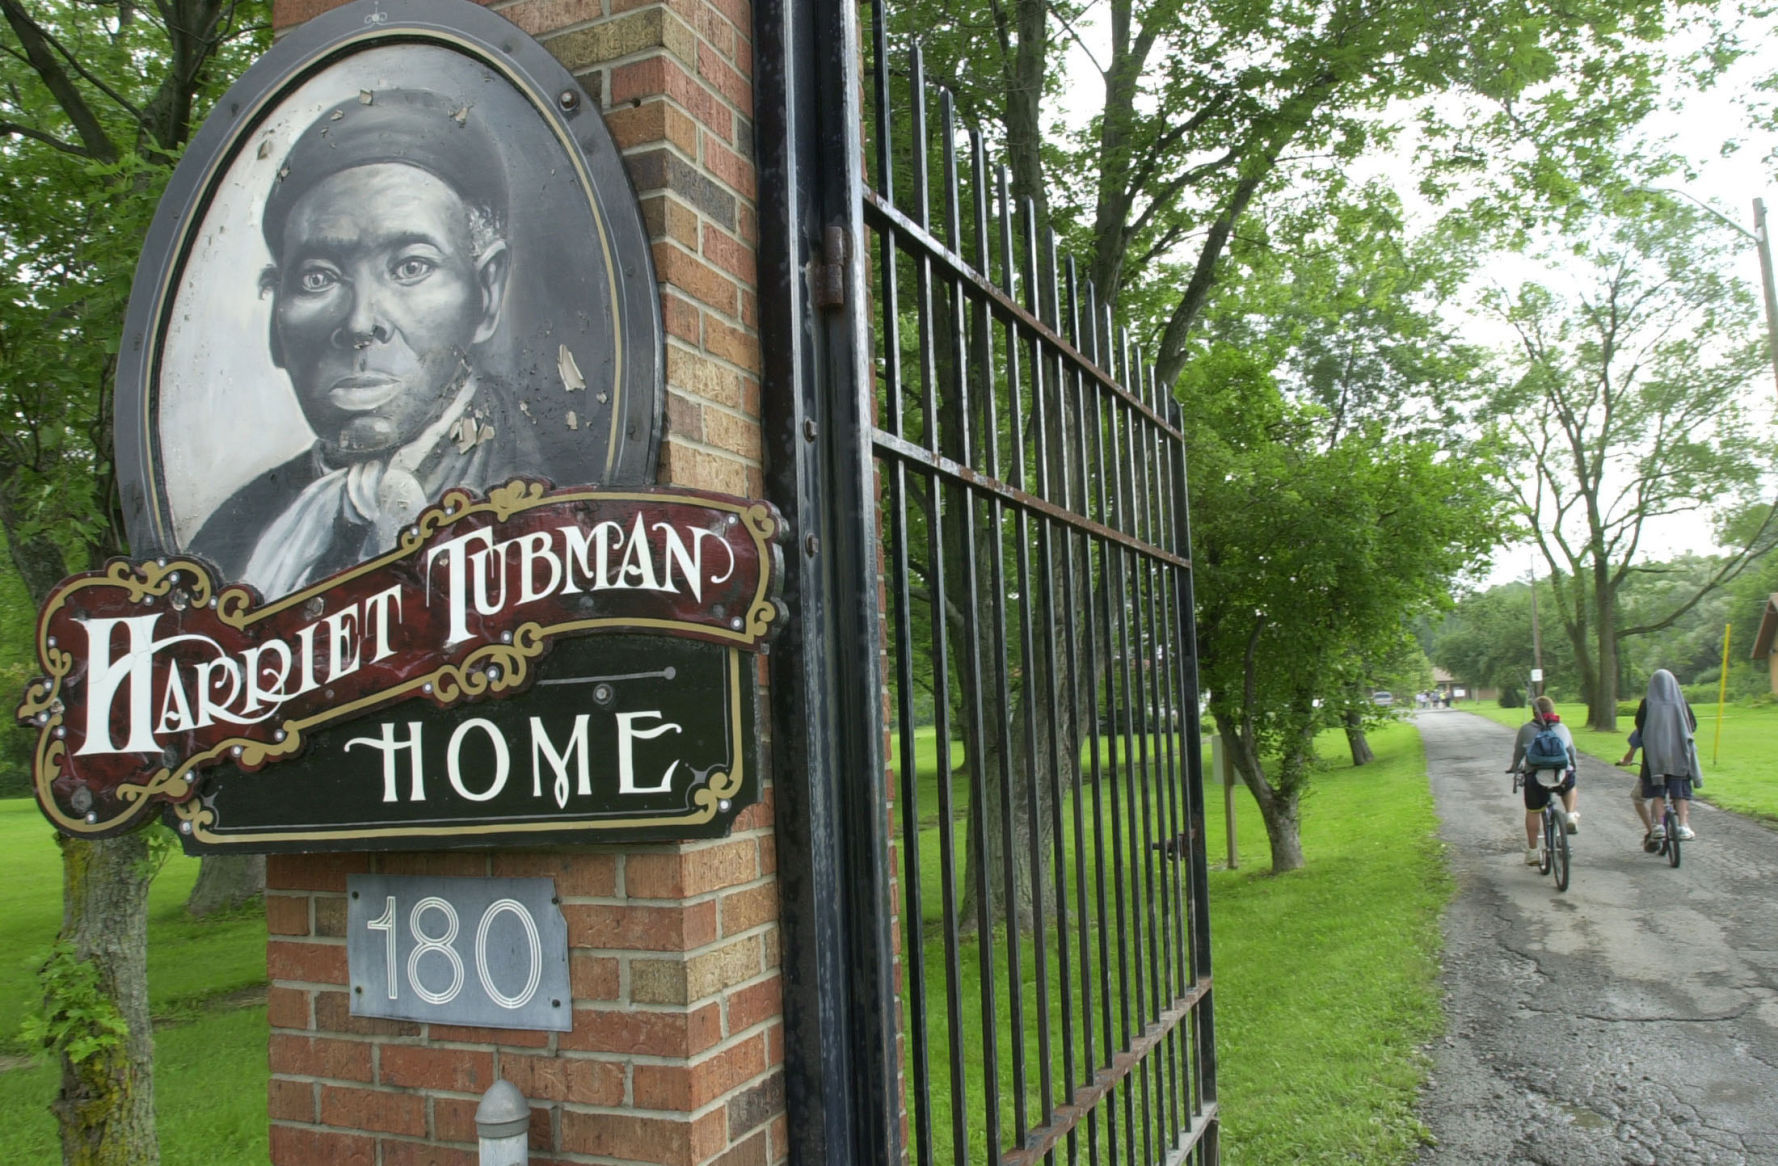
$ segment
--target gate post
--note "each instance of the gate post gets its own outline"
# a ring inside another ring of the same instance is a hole
[[[774,1164],[787,1160],[777,856],[770,783],[724,839],[696,842],[392,854],[273,855],[268,864],[271,1159],[280,1166],[357,1164],[471,1166],[477,1153],[477,1099],[499,1077],[529,1099],[531,1157],[551,1161],[625,1161],[691,1166],[722,1160]],[[494,0],[486,6],[545,44],[602,107],[640,200],[659,279],[666,337],[667,421],[658,481],[758,498],[764,490],[759,419],[761,355],[756,267],[760,230],[753,159],[753,26],[741,0],[681,0],[608,5],[580,0]],[[574,1028],[564,1033],[451,1027],[350,1016],[345,941],[348,875],[551,877],[567,922]],[[338,5],[338,0],[275,0],[274,25],[281,32]]]
[[[869,249],[863,218],[858,6],[829,0],[756,0],[761,196],[761,309],[768,494],[790,521],[794,542],[786,564],[786,597],[798,615],[773,655],[775,773],[784,866],[781,874],[785,952],[786,1082],[796,1163],[899,1164],[902,1135],[888,814],[883,751],[885,726],[878,526],[870,437],[874,394],[866,273]]]

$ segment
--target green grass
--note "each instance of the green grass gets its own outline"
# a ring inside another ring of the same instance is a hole
[[[1451,889],[1439,858],[1423,757],[1412,728],[1400,724],[1372,734],[1379,761],[1358,771],[1348,766],[1338,733],[1323,742],[1324,755],[1340,758],[1316,780],[1303,805],[1306,869],[1273,878],[1259,814],[1244,790],[1235,795],[1241,868],[1227,871],[1221,790],[1212,786],[1207,808],[1223,1136],[1227,1160],[1244,1164],[1408,1161],[1423,1133],[1412,1108],[1427,1062],[1416,1048],[1443,1030],[1437,994],[1438,914]],[[257,911],[202,925],[184,919],[182,906],[198,864],[176,857],[156,880],[150,903],[150,998],[157,1017],[157,1101],[164,1161],[171,1166],[266,1159],[264,1006],[234,1006],[241,991],[263,982],[264,923]],[[0,1040],[11,1039],[35,990],[30,957],[52,941],[60,913],[59,862],[51,833],[29,801],[0,801],[0,842],[12,858],[0,910]],[[0,1071],[0,1162],[52,1164],[58,1156],[49,1104],[57,1082],[53,1063]],[[928,982],[944,983],[940,919],[936,746],[929,731],[916,739],[925,873],[921,909]],[[1006,1038],[1011,1025],[1004,929],[996,934],[997,1013],[984,1028],[979,989],[980,947],[971,939],[959,950],[964,1031],[999,1034],[1002,1113],[1011,1122],[1013,1100]],[[971,1160],[986,1160],[981,1130],[983,1063],[980,1046],[965,1052],[965,1112],[970,1114]],[[1019,997],[1029,1042],[1034,1049],[1039,997],[1032,939],[1024,937]],[[945,1052],[934,1050],[934,1113],[941,1150],[948,1146],[950,1110]],[[967,858],[963,827],[968,781],[954,781],[958,862]],[[1056,1026],[1061,998],[1053,983],[1044,998]],[[1108,782],[1100,812],[1109,844],[1111,808]],[[927,1031],[941,1034],[946,1018],[938,1000]],[[1039,1069],[1034,1056],[1028,1067],[1034,1092]],[[1099,931],[1089,931],[1095,961]]]
[[[1341,733],[1322,738],[1321,753],[1336,760],[1333,770],[1317,777],[1302,805],[1305,869],[1273,878],[1259,813],[1244,790],[1237,790],[1236,812],[1241,870],[1212,870],[1210,892],[1225,1160],[1248,1166],[1331,1162],[1397,1163],[1412,1160],[1424,1132],[1412,1109],[1429,1063],[1418,1047],[1444,1032],[1438,982],[1439,916],[1453,889],[1443,863],[1419,735],[1402,724],[1369,735],[1378,760],[1358,770],[1349,766]],[[1207,835],[1213,865],[1225,857],[1221,790],[1208,800]]]
[[[1412,1109],[1427,1063],[1416,1047],[1443,1030],[1437,987],[1438,915],[1451,890],[1439,857],[1424,761],[1417,735],[1406,725],[1384,729],[1371,738],[1380,760],[1358,772],[1342,759],[1318,779],[1304,805],[1305,870],[1272,878],[1263,827],[1248,793],[1236,793],[1241,870],[1213,870],[1211,884],[1221,1101],[1228,1160],[1245,1163],[1406,1162],[1424,1135]],[[925,951],[935,1159],[950,1161],[952,1103],[944,1002],[945,984],[936,774],[920,772],[921,912]],[[979,943],[968,939],[958,949],[958,1007],[965,1032],[998,1034],[1000,1119],[1015,1129],[1008,1035],[1012,1030],[1005,932],[994,934],[995,1023],[983,1027]],[[983,1048],[966,1048],[962,1075],[972,1161],[986,1160]],[[1021,937],[1023,1027],[1028,1048],[1036,1050],[1038,1025],[1033,938]],[[1211,790],[1205,829],[1213,865],[1227,859],[1220,788]],[[958,780],[955,799],[958,881],[967,858],[963,805],[967,782]],[[1052,981],[1046,993],[1052,1034],[1059,1030],[1060,993]],[[1036,1113],[1038,1067],[1033,1050],[1027,1092]],[[1325,741],[1326,755],[1345,757],[1342,734]],[[916,741],[916,755],[931,766],[935,752],[930,741]],[[1108,845],[1111,809],[1108,787],[1101,802]],[[1078,1043],[1080,996],[1071,993]],[[1061,1077],[1061,1048],[1058,1040],[1051,1063]],[[1088,932],[1095,965],[1099,927]],[[1065,823],[1064,844],[1072,855],[1073,829]],[[1117,934],[1113,907],[1107,936]],[[1088,840],[1087,864],[1096,861]]]
[[[264,1161],[267,1155],[265,1009],[252,990],[265,983],[265,923],[258,907],[199,923],[185,917],[183,905],[197,874],[198,860],[175,855],[154,881],[149,898],[149,996],[156,1023],[156,1105],[163,1160],[167,1165]],[[8,876],[0,890],[0,1050],[14,1056],[25,1051],[17,1040],[19,1025],[38,997],[34,968],[55,937],[61,918],[61,866],[53,831],[30,799],[0,799],[0,851],[8,855]],[[58,1067],[46,1060],[0,1072],[0,1157],[0,1162],[47,1165],[60,1160],[55,1124],[48,1107],[57,1087]]]
[[[1778,770],[1772,762],[1778,755],[1778,704],[1730,704],[1723,708],[1719,744],[1717,737],[1717,706],[1694,705],[1698,719],[1697,746],[1706,781],[1699,795],[1715,806],[1778,822]],[[1619,716],[1619,732],[1601,733],[1586,727],[1587,711],[1582,703],[1557,703],[1557,712],[1574,735],[1577,750],[1612,764],[1624,755],[1633,722],[1629,716]],[[1530,718],[1527,710],[1476,705],[1473,711],[1514,729]],[[1503,748],[1502,769],[1510,758],[1510,745]]]

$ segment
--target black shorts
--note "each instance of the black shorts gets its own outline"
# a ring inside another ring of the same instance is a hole
[[[1571,769],[1564,774],[1562,784],[1553,790],[1539,782],[1535,773],[1526,773],[1523,790],[1525,808],[1531,811],[1540,811],[1548,804],[1551,792],[1568,793],[1576,788],[1575,771]]]
[[[1665,797],[1671,800],[1692,800],[1691,778],[1654,775],[1640,777],[1640,796],[1645,799],[1659,799]]]

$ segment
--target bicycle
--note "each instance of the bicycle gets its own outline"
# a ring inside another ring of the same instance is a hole
[[[1564,772],[1560,770],[1541,770],[1536,771],[1536,780],[1549,791],[1549,796],[1541,812],[1542,819],[1543,841],[1538,867],[1540,875],[1553,873],[1558,892],[1566,892],[1570,882],[1570,848],[1559,788],[1564,782]],[[1522,767],[1507,770],[1513,777],[1513,793],[1517,794],[1529,776]]]
[[[1679,821],[1669,798],[1663,796],[1660,800],[1663,837],[1657,842],[1650,833],[1644,840],[1643,847],[1646,853],[1657,853],[1666,857],[1673,868],[1679,867],[1681,860],[1681,837],[1679,833]]]

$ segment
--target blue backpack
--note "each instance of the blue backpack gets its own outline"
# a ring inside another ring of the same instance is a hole
[[[1525,754],[1525,765],[1528,770],[1557,769],[1566,769],[1570,762],[1567,746],[1560,735],[1556,734],[1551,726],[1544,724],[1528,745]]]

